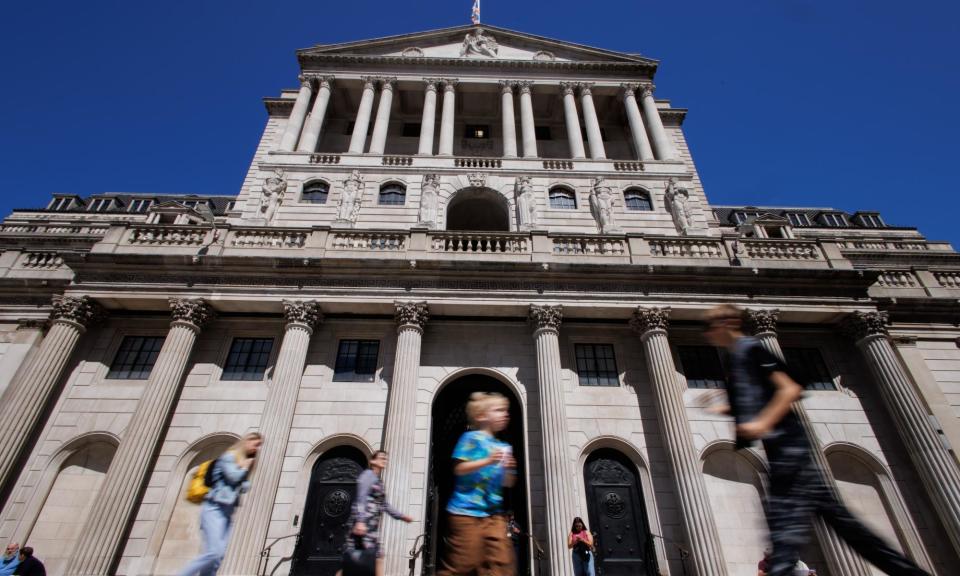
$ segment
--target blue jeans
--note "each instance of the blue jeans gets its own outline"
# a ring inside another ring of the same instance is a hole
[[[200,527],[203,540],[203,552],[198,556],[180,572],[178,576],[215,576],[226,551],[232,526],[231,522],[234,506],[226,506],[206,500],[201,504],[200,519]]]
[[[574,551],[571,554],[575,576],[595,576],[594,565],[594,554],[591,552],[588,556],[588,560],[583,560],[580,554]]]

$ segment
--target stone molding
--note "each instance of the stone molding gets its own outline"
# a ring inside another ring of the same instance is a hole
[[[44,330],[48,328],[50,323],[48,319],[32,319],[22,318],[17,321],[17,330],[25,330],[29,329]]]
[[[72,322],[84,327],[91,326],[103,320],[106,316],[106,311],[96,302],[87,296],[76,297],[62,296],[53,296],[53,309],[51,313],[51,318],[54,322],[59,320]]]
[[[652,94],[655,88],[655,85],[648,83],[643,83],[638,86],[638,89],[642,97],[645,97]]]
[[[516,82],[516,86],[517,86],[521,94],[530,94],[534,82],[529,80],[524,80]]]
[[[650,308],[638,306],[629,322],[630,327],[636,332],[642,336],[652,331],[658,330],[667,331],[669,324],[669,318],[671,311],[671,307],[654,307]]]
[[[574,82],[562,82],[559,84],[561,91],[562,95],[574,95],[578,86],[578,84]]]
[[[500,87],[501,93],[504,94],[508,93],[512,95],[513,92],[516,87],[516,83],[512,81],[500,80],[498,83]]]
[[[889,314],[886,312],[878,311],[866,312],[856,311],[845,317],[841,324],[841,331],[855,342],[859,342],[864,339],[873,336],[888,336]]]
[[[528,321],[533,325],[536,330],[551,330],[558,331],[562,321],[562,305],[541,305],[531,304],[528,314]]]
[[[314,300],[302,301],[285,300],[282,302],[284,309],[284,316],[287,324],[297,324],[305,326],[312,332],[323,320],[323,315],[320,309],[318,302]]]
[[[429,318],[429,309],[426,301],[416,302],[403,302],[397,301],[395,304],[395,320],[398,325],[398,328],[411,327],[421,330],[424,328]]]
[[[195,299],[170,299],[171,314],[174,322],[183,322],[188,323],[199,329],[214,318],[215,314],[207,302],[202,299],[197,298]]]
[[[745,323],[745,327],[748,332],[755,335],[766,333],[776,334],[779,311],[778,309],[746,309],[744,315]]]

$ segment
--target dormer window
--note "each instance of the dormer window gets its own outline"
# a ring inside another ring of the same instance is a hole
[[[199,208],[203,205],[209,206],[208,200],[186,200],[181,202],[185,207],[190,208],[195,210]]]
[[[855,217],[858,224],[863,227],[870,228],[882,228],[886,226],[879,214],[859,213]]]
[[[143,213],[147,211],[153,203],[153,199],[131,199],[128,208],[128,212],[135,213]]]
[[[808,215],[804,213],[787,213],[786,215],[792,226],[797,227],[808,227],[813,225]]]
[[[86,209],[91,212],[104,212],[112,208],[115,199],[109,198],[96,198],[91,200]]]
[[[48,206],[47,210],[58,211],[69,211],[75,207],[75,197],[55,197]]]
[[[236,201],[229,201],[226,205],[224,212],[230,212],[236,209]]]
[[[745,223],[751,218],[755,218],[759,217],[759,212],[753,211],[738,211],[733,214],[735,224],[740,225]]]
[[[827,227],[847,227],[849,224],[846,218],[846,215],[842,213],[828,213],[830,212],[820,214],[820,220],[823,225]]]

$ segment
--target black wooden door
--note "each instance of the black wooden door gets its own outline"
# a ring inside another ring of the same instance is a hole
[[[357,449],[350,447],[339,447],[329,451],[317,461],[312,472],[308,496],[304,511],[302,527],[292,563],[291,575],[332,576],[340,569],[342,548],[348,527],[351,506],[356,492],[356,480],[366,464],[363,454]]]
[[[594,452],[587,461],[584,472],[588,500],[589,526],[595,538],[597,576],[633,576],[656,573],[655,556],[650,549],[650,535],[646,520],[642,496],[633,464],[616,450],[602,449]]]

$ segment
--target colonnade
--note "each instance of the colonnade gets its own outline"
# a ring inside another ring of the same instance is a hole
[[[653,85],[648,83],[624,83],[617,86],[628,122],[633,147],[639,160],[670,160],[676,158],[676,152],[665,129],[653,95]],[[397,79],[393,77],[366,76],[361,78],[361,92],[347,153],[383,155],[385,149],[394,94],[397,88]],[[282,151],[316,152],[331,96],[333,76],[301,76],[301,86],[277,148]],[[423,107],[417,154],[425,156],[452,156],[453,152],[457,92],[463,88],[459,80],[450,78],[425,78]],[[571,159],[586,159],[588,149],[590,159],[601,160],[607,157],[593,95],[595,83],[581,82],[561,82],[556,84],[562,103]],[[538,158],[537,141],[533,102],[533,80],[500,80],[499,84],[502,126],[502,157],[507,158]],[[442,98],[439,141],[435,151],[434,144],[438,98]],[[515,108],[515,94],[520,100],[520,141],[522,149],[518,148]],[[581,134],[580,112],[588,141],[586,149]],[[366,141],[372,117],[374,124],[369,146]],[[548,86],[540,97],[550,97],[552,89]],[[373,109],[379,91],[379,100],[375,116]],[[315,103],[309,111],[311,99]]]

